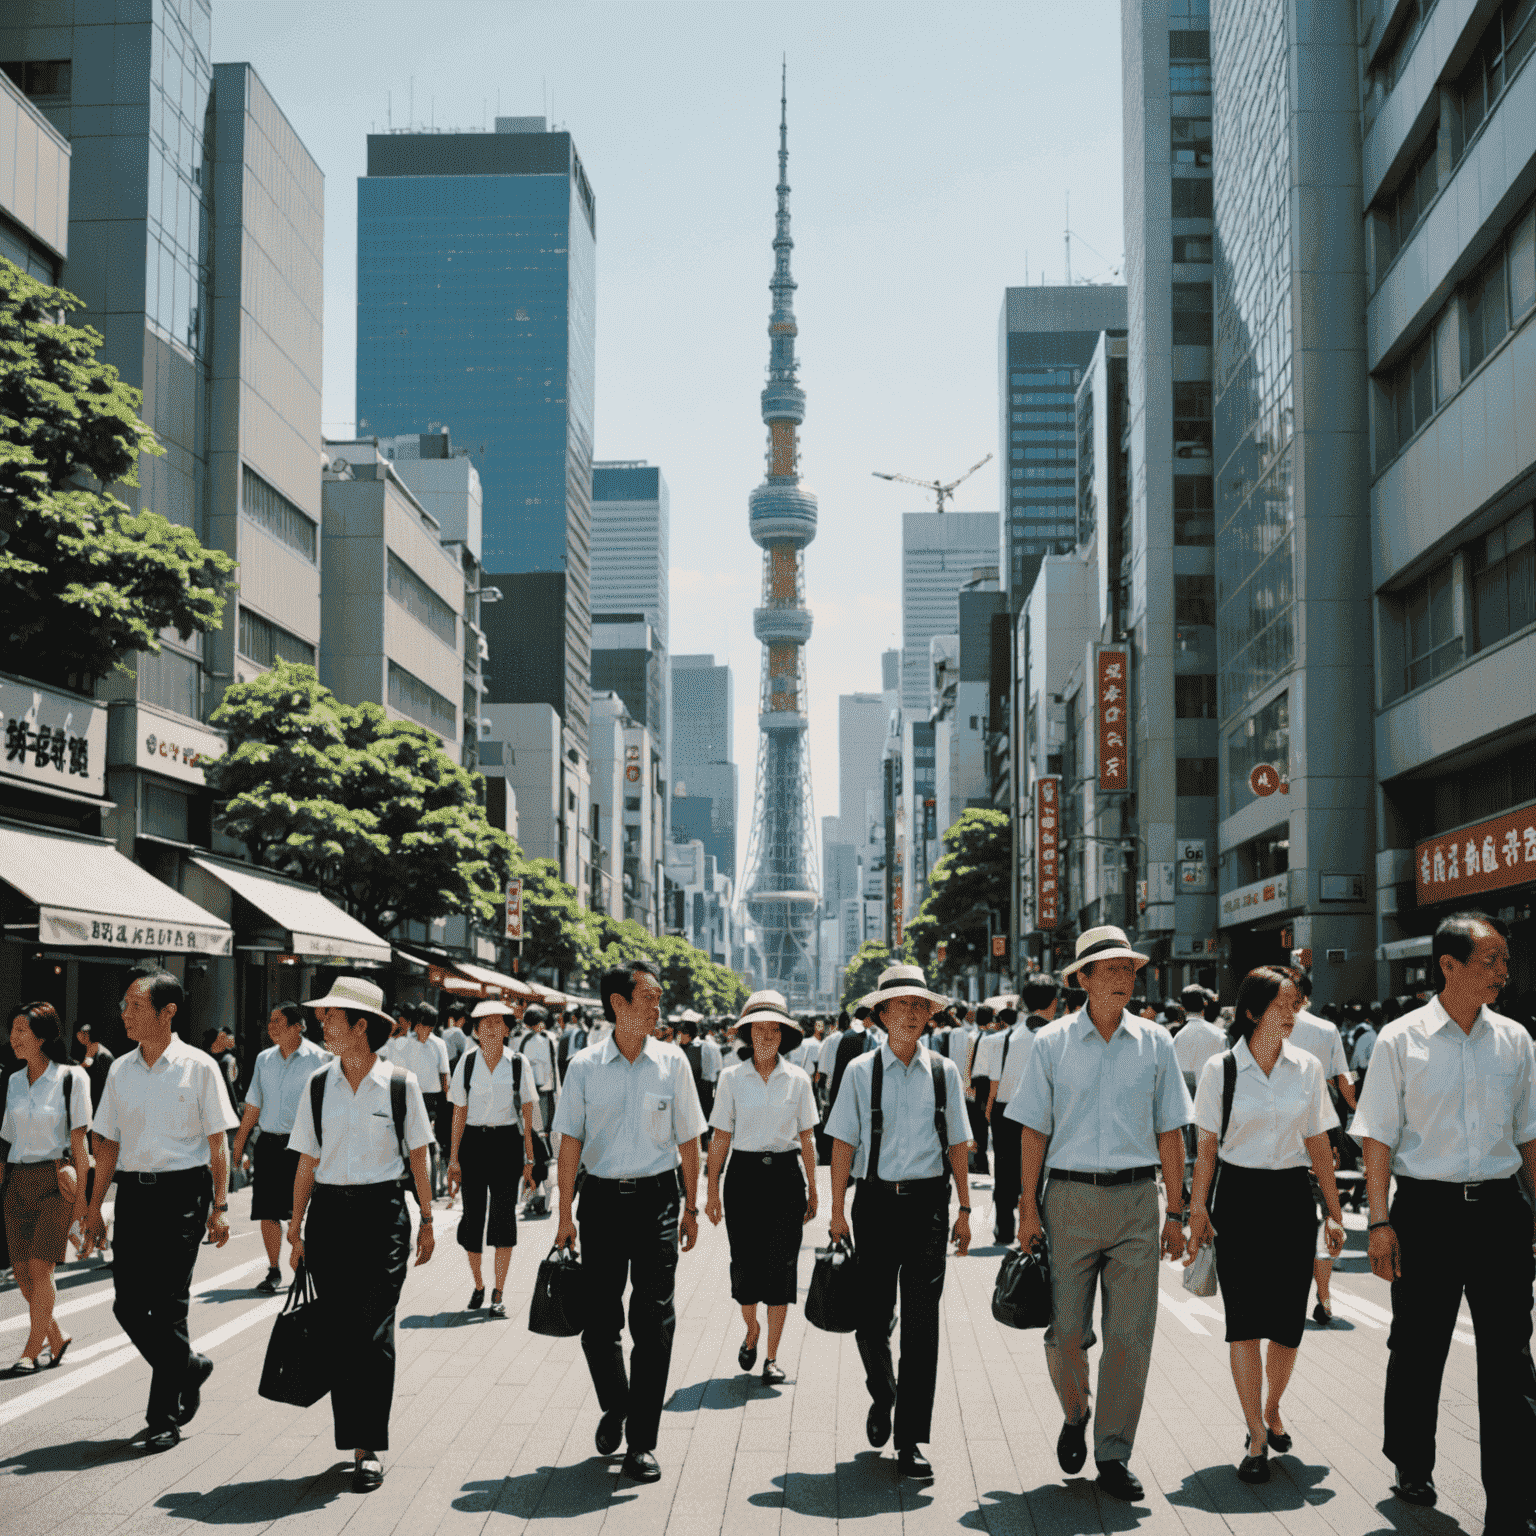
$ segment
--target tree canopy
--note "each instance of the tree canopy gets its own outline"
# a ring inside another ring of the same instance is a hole
[[[64,322],[64,313],[84,306],[76,296],[41,283],[0,257],[0,531],[8,537],[0,551],[0,629],[8,656],[24,657],[28,675],[86,691],[136,651],[159,652],[161,631],[172,627],[183,637],[219,629],[234,563],[225,553],[205,548],[192,531],[149,509],[134,515],[112,486],[138,487],[138,455],[165,452],[138,414],[143,392],[122,383],[116,369],[97,360],[101,333]]]
[[[863,996],[874,989],[882,972],[893,963],[891,951],[883,941],[866,940],[852,958],[845,970],[841,1007],[851,1010]]]
[[[943,835],[945,852],[935,865],[920,912],[907,928],[907,942],[915,963],[922,966],[931,984],[943,991],[972,965],[989,966],[987,908],[1006,914],[1009,909],[1010,830],[1008,814],[999,810],[969,807]],[[946,943],[946,960],[937,963],[937,944]]]
[[[664,1001],[666,1008],[693,1008],[705,1014],[732,1013],[748,994],[741,977],[677,935],[652,935],[636,922],[593,913],[588,915],[599,950],[599,968],[607,968],[638,957],[656,960],[661,973]]]

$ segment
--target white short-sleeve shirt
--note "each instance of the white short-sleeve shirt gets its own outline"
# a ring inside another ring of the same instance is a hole
[[[119,1144],[118,1169],[129,1173],[182,1171],[211,1165],[209,1137],[233,1129],[239,1122],[231,1106],[223,1072],[212,1056],[174,1036],[152,1068],[146,1065],[139,1047],[113,1062],[91,1127],[96,1134]]]
[[[525,1034],[520,1047],[521,1052],[531,1067],[539,1089],[547,1091],[553,1089],[555,1060],[550,1038],[546,1031],[530,1031]]]
[[[504,1049],[493,1073],[478,1049],[470,1048],[457,1064],[449,1089],[449,1102],[467,1109],[467,1124],[473,1126],[507,1126],[521,1123],[520,1106],[537,1104],[538,1090],[532,1069],[527,1061]],[[519,1079],[516,1107],[514,1101],[514,1078]],[[470,1077],[468,1091],[464,1087],[466,1075]],[[474,1067],[471,1075],[469,1065],[473,1059]],[[515,1064],[520,1059],[520,1070]]]
[[[982,1078],[990,1081],[998,1075],[1008,1030],[991,1030],[982,1035],[977,1043],[971,1069],[971,1078]]]
[[[424,1041],[418,1039],[413,1029],[408,1035],[391,1039],[381,1056],[411,1073],[424,1095],[442,1093],[441,1079],[450,1073],[447,1045],[439,1036],[431,1035]]]
[[[1337,1026],[1326,1019],[1303,1010],[1297,1013],[1291,1035],[1288,1042],[1292,1047],[1308,1052],[1321,1062],[1326,1077],[1331,1080],[1348,1074],[1349,1068],[1340,1032]]]
[[[49,1061],[35,1083],[29,1082],[26,1067],[13,1072],[8,1080],[0,1139],[10,1144],[9,1163],[26,1164],[53,1161],[70,1156],[72,1129],[89,1127],[91,1119],[91,1090],[88,1076],[81,1067]],[[70,1084],[69,1104],[66,1111],[64,1084],[67,1078]]]
[[[1221,1161],[1247,1168],[1275,1170],[1311,1166],[1311,1159],[1304,1145],[1306,1138],[1324,1134],[1339,1123],[1324,1084],[1323,1069],[1317,1058],[1285,1041],[1271,1073],[1266,1076],[1244,1040],[1232,1048],[1238,1066],[1228,1130],[1218,1152]],[[1220,1135],[1224,1071],[1221,1056],[1215,1056],[1204,1065],[1197,1088],[1195,1118],[1200,1130]]]
[[[280,1047],[273,1046],[257,1055],[250,1087],[244,1100],[247,1106],[255,1106],[260,1112],[258,1127],[265,1134],[287,1136],[291,1133],[305,1086],[315,1071],[329,1061],[328,1053],[309,1039],[302,1039],[285,1062]]]
[[[1174,1054],[1181,1070],[1193,1078],[1197,1088],[1206,1064],[1212,1057],[1224,1053],[1229,1043],[1226,1033],[1216,1024],[1201,1018],[1191,1018],[1173,1039]]]
[[[872,1138],[873,1071],[876,1060],[881,1061],[882,1081],[881,1101],[883,1125],[879,1167],[875,1175],[889,1183],[942,1176],[949,1148],[969,1142],[971,1134],[958,1065],[920,1045],[904,1067],[887,1045],[863,1054],[847,1067],[826,1126],[826,1135],[855,1148],[852,1174],[860,1179],[870,1175],[867,1166]],[[934,1080],[937,1073],[944,1074],[947,1146],[939,1148],[935,1122],[936,1104]]]
[[[1035,1035],[1046,1021],[1040,1015],[1030,1015],[1004,1033],[997,1096],[998,1105],[1009,1105],[1021,1084]]]
[[[769,1153],[797,1151],[801,1132],[812,1129],[819,1119],[810,1077],[803,1068],[781,1057],[766,1082],[750,1059],[722,1071],[709,1125],[730,1135],[732,1152]]]
[[[317,1184],[353,1186],[393,1182],[407,1171],[396,1136],[389,1085],[393,1064],[378,1059],[354,1092],[346,1078],[339,1058],[320,1070],[325,1076],[322,1135],[316,1135],[311,1088],[302,1097],[288,1149],[318,1159]],[[421,1090],[414,1077],[406,1073],[405,1146],[409,1152],[428,1145],[434,1140]]]

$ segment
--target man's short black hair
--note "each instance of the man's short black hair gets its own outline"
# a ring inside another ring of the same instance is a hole
[[[1180,994],[1180,1002],[1187,1013],[1197,1013],[1202,1012],[1205,1004],[1205,989],[1197,983],[1184,987]]]
[[[1297,988],[1300,995],[1304,1001],[1311,998],[1313,991],[1313,984],[1310,976],[1301,966],[1281,967],[1288,972]]]
[[[1026,1008],[1032,1012],[1049,1006],[1058,997],[1058,987],[1054,978],[1042,973],[1030,977],[1025,983],[1021,991],[1021,1000]]]
[[[225,1026],[217,1026],[206,1031],[203,1038],[203,1049],[210,1051],[220,1035],[229,1035],[233,1042],[232,1032]]]
[[[853,1010],[852,1016],[855,1021],[869,1018],[871,1010],[866,1006],[861,1004]]]
[[[1212,991],[1206,999],[1202,1012],[1204,1019],[1208,1022],[1219,1022],[1222,1008],[1218,995]]]
[[[1478,929],[1482,927],[1502,936],[1506,936],[1503,925],[1492,917],[1480,911],[1468,910],[1451,914],[1441,921],[1433,936],[1431,955],[1431,984],[1437,992],[1444,990],[1447,980],[1441,965],[1442,957],[1449,956],[1464,964],[1471,959],[1475,946],[1481,936]]]
[[[1175,1023],[1183,1024],[1187,1019],[1187,1011],[1181,1004],[1165,1004],[1164,1012],[1166,1021],[1170,1023]]]
[[[547,1024],[549,1016],[547,1010],[540,1005],[536,1004],[527,1007],[524,1012],[522,1022],[526,1027],[531,1029],[537,1025]]]
[[[302,1008],[298,1003],[290,1001],[275,1004],[271,1011],[280,1013],[287,1024],[291,1026],[304,1024],[304,1017]]]
[[[636,976],[643,974],[651,976],[660,987],[661,981],[658,964],[647,957],[627,961],[604,971],[600,980],[599,993],[605,1019],[612,1024],[618,1022],[610,1000],[616,995],[621,996],[628,1002],[633,1000],[633,989]]]
[[[981,1005],[976,1008],[976,1022],[979,1027],[991,1024],[995,1017],[995,1011],[989,1006]]]
[[[464,1019],[467,1015],[467,1007],[461,1000],[455,1000],[447,1004],[446,1015],[449,1020]]]
[[[1069,986],[1064,989],[1064,1000],[1066,1008],[1070,1011],[1078,1010],[1085,1004],[1087,995],[1085,989],[1074,986]]]
[[[184,989],[180,980],[170,973],[162,969],[146,967],[133,972],[133,982],[143,982],[145,992],[156,1015],[174,1004],[180,1012],[185,999]]]
[[[393,1031],[393,1020],[362,1010],[342,1009],[350,1026],[354,1026],[361,1022],[366,1026],[369,1049],[375,1053],[391,1038]]]

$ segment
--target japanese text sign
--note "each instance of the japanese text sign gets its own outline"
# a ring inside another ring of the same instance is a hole
[[[0,724],[3,728],[3,748],[0,752],[0,775],[24,780],[42,790],[55,789],[100,796],[105,793],[107,706],[84,698],[0,676]]]
[[[1517,884],[1536,881],[1536,806],[1528,806],[1458,831],[1438,835],[1419,844],[1415,851],[1415,894],[1419,905],[1435,904]]]
[[[522,884],[520,879],[508,880],[506,895],[506,912],[505,937],[509,940],[520,941],[523,937]]]
[[[1129,791],[1131,787],[1129,745],[1129,650],[1124,648],[1104,647],[1097,652],[1097,690],[1096,699],[1098,788],[1101,792]]]
[[[1060,907],[1060,776],[1045,776],[1036,781],[1036,924],[1041,931],[1058,927]]]

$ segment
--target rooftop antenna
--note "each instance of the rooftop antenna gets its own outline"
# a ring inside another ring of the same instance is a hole
[[[973,474],[994,456],[989,452],[985,457],[952,482],[926,481],[899,474],[888,474],[876,471],[871,473],[878,478],[920,486],[934,492],[936,496],[936,513],[943,514],[946,510],[946,502],[951,499],[956,488]]]
[[[1071,270],[1070,196],[1069,190],[1066,194],[1066,219],[1064,229],[1065,255],[1065,286],[1071,286],[1072,281]]]

